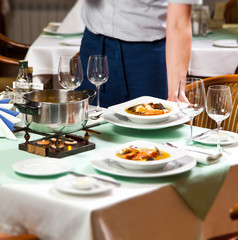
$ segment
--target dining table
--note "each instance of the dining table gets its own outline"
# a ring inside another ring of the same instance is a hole
[[[227,28],[220,28],[211,30],[206,36],[194,36],[192,42],[191,60],[189,65],[188,74],[192,76],[196,76],[207,77],[225,75],[234,73],[238,65],[237,61],[238,57],[238,47],[223,46],[223,47],[214,45],[215,41],[222,40],[236,40],[238,37],[238,27],[231,27]],[[42,79],[50,79],[53,88],[60,87],[57,82],[58,66],[60,55],[70,55],[72,56],[79,52],[81,41],[83,34],[81,33],[67,33],[69,34],[46,32],[43,31],[30,47],[25,58],[29,61],[29,66],[33,66],[34,72],[33,70],[34,80],[43,81]]]
[[[161,123],[150,128],[143,129],[118,122],[113,122],[112,113],[107,109],[92,129],[98,133],[90,133],[89,141],[95,143],[95,149],[68,156],[63,158],[51,158],[33,154],[19,149],[20,144],[25,143],[24,132],[15,133],[16,140],[0,137],[0,231],[13,234],[31,233],[43,240],[54,240],[63,239],[74,240],[78,239],[91,240],[115,240],[124,239],[128,240],[183,239],[203,240],[213,236],[237,230],[237,222],[229,219],[229,208],[237,202],[238,196],[237,186],[238,176],[237,141],[223,146],[223,157],[213,164],[202,164],[195,162],[197,154],[193,151],[183,160],[191,163],[187,165],[182,161],[177,165],[170,164],[170,168],[161,173],[161,170],[149,172],[126,170],[107,161],[111,152],[115,147],[138,140],[148,141],[157,144],[168,142],[182,146],[186,146],[186,139],[191,128],[186,123],[187,119],[180,113],[171,121],[177,124]],[[73,171],[118,182],[120,186],[108,183],[107,190],[93,194],[76,193],[63,188],[65,178],[73,176],[65,172],[53,175],[22,174],[20,169],[28,166],[18,164],[25,162],[36,161],[36,165],[45,160],[53,160],[59,164],[62,160],[72,167]],[[210,145],[194,142],[194,147],[216,153],[216,145]],[[204,132],[206,128],[194,127],[194,135]],[[35,140],[43,137],[35,133],[30,135],[30,140]],[[80,136],[85,136],[85,131],[79,131],[73,134]]]

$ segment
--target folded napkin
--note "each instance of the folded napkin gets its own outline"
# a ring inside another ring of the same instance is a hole
[[[83,0],[78,0],[73,7],[66,16],[59,27],[57,31],[59,33],[71,34],[74,33],[83,33],[85,26],[81,18],[81,11],[83,4]]]
[[[12,106],[13,106],[12,104],[8,104],[10,100],[11,99],[1,99],[0,102],[0,137],[5,137],[14,140],[16,140],[16,138],[12,131],[14,128],[15,124],[21,121],[22,120],[16,117],[19,113],[19,112],[11,110]]]

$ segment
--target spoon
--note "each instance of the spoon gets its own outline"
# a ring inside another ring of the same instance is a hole
[[[100,113],[100,114],[93,116],[88,117],[92,120],[96,120],[100,118],[100,116],[104,113]]]

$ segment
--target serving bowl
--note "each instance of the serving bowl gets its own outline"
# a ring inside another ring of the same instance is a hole
[[[117,114],[122,115],[126,117],[131,121],[137,123],[144,124],[153,123],[157,123],[165,121],[171,116],[177,113],[178,113],[179,109],[178,108],[177,103],[168,101],[161,99],[153,97],[147,96],[141,96],[143,97],[136,98],[134,99],[120,104],[114,105],[108,108],[111,111]],[[166,108],[170,110],[170,112],[159,115],[151,115],[147,116],[143,115],[137,115],[128,113],[126,110],[131,107],[140,104],[147,104],[150,103],[160,103]]]
[[[134,141],[126,143],[112,149],[109,153],[109,159],[110,161],[118,163],[121,167],[131,170],[155,171],[160,170],[158,169],[163,169],[168,162],[173,161],[174,161],[187,155],[187,151],[180,149],[171,148],[171,147],[151,142],[142,140],[136,140],[138,141]],[[155,149],[155,147],[161,151],[162,151],[169,154],[169,157],[159,160],[142,161],[138,160],[125,159],[120,157],[118,157],[118,153],[129,147],[138,148],[142,148]]]

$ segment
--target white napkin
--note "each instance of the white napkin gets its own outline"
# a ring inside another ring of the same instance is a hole
[[[13,104],[9,104],[10,99],[1,99],[0,102],[0,137],[5,137],[9,139],[15,140],[17,139],[13,133],[12,131],[15,124],[20,122],[22,120],[17,117],[16,117],[18,114],[18,112],[10,110],[13,106]]]
[[[58,29],[57,32],[60,33],[72,34],[73,33],[83,33],[85,26],[81,18],[81,12],[83,4],[83,0],[78,0],[73,7],[66,16],[62,22],[62,23]]]
[[[181,149],[187,150],[188,151],[188,155],[194,158],[198,163],[205,164],[205,165],[212,164],[218,162],[221,157],[222,157],[222,153],[219,153],[215,151],[210,149],[206,149],[200,148],[193,146],[183,146],[176,143],[175,145],[173,142],[173,145]]]

